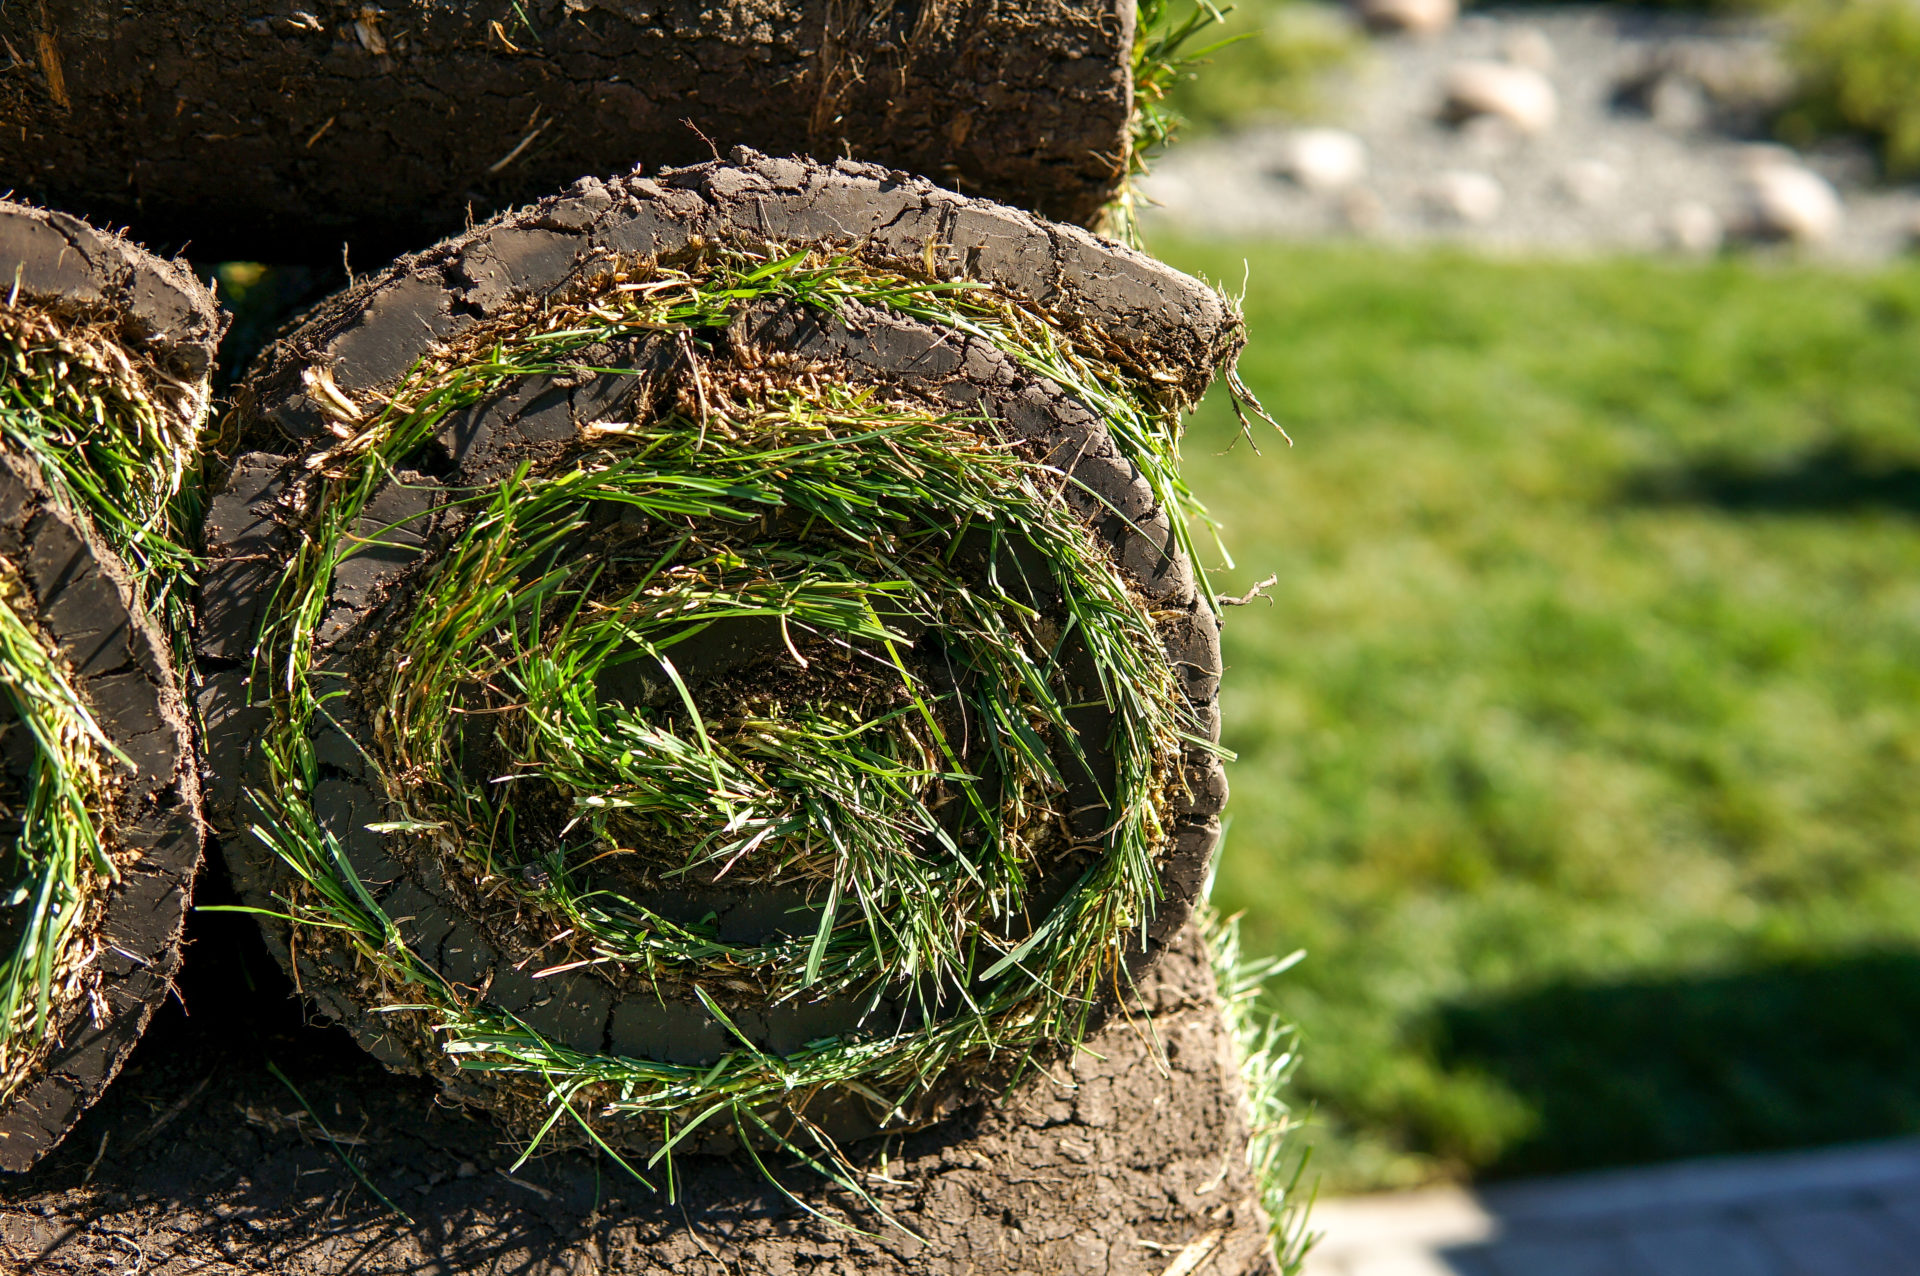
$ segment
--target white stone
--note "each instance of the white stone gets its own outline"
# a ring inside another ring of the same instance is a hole
[[[1677,250],[1696,255],[1710,255],[1720,249],[1724,236],[1724,225],[1721,217],[1709,206],[1699,201],[1686,201],[1675,206],[1668,215],[1666,229],[1669,239]]]
[[[1697,80],[1679,74],[1664,74],[1647,91],[1646,108],[1650,117],[1663,127],[1677,131],[1696,131],[1707,127],[1712,121],[1713,105],[1709,93]]]
[[[1498,182],[1488,174],[1472,171],[1450,171],[1439,174],[1428,186],[1425,193],[1429,204],[1438,211],[1466,223],[1479,224],[1489,222],[1498,216],[1504,204],[1504,191]]]
[[[1812,170],[1770,151],[1754,154],[1747,163],[1743,186],[1751,232],[1761,237],[1785,239],[1808,246],[1829,241],[1841,223],[1843,212],[1839,196],[1831,184]]]
[[[1281,147],[1280,170],[1305,189],[1316,192],[1339,191],[1355,185],[1367,176],[1368,156],[1364,143],[1352,133],[1335,128],[1309,128],[1294,131],[1285,138]]]
[[[1550,129],[1558,117],[1558,97],[1551,83],[1537,69],[1494,62],[1466,62],[1455,65],[1446,75],[1442,84],[1442,116],[1457,123],[1485,115],[1505,120],[1523,133],[1538,135]]]
[[[1622,184],[1621,173],[1612,165],[1600,159],[1583,159],[1570,162],[1557,174],[1557,184],[1562,193],[1574,203],[1589,207],[1605,204],[1616,195]]]
[[[1555,51],[1549,38],[1539,27],[1520,25],[1507,34],[1502,43],[1502,54],[1507,62],[1544,73],[1552,70],[1556,63]]]
[[[1384,229],[1386,220],[1386,208],[1380,197],[1373,191],[1364,187],[1355,187],[1344,192],[1340,199],[1340,216],[1347,229],[1357,234],[1374,234]]]
[[[1419,35],[1429,35],[1448,29],[1458,17],[1458,0],[1352,0],[1353,9],[1367,28],[1377,32],[1401,32]]]

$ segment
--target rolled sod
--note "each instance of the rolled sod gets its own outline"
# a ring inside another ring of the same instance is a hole
[[[696,162],[736,144],[829,156],[847,155],[929,174],[959,188],[1081,224],[1094,219],[1122,179],[1132,101],[1133,0],[966,0],[910,5],[812,0],[509,0],[260,6],[235,0],[153,0],[134,6],[91,0],[0,5],[0,35],[17,55],[0,82],[0,186],[54,206],[131,225],[147,240],[186,244],[202,259],[339,262],[343,239],[361,269],[591,174]]]
[[[0,572],[0,1035],[0,1169],[23,1171],[54,1145],[111,1081],[178,969],[183,919],[202,844],[198,780],[181,667],[188,561],[180,529],[198,516],[185,506],[221,323],[211,295],[186,269],[69,217],[0,200]]]
[[[1113,244],[875,167],[771,159],[743,150],[732,161],[577,186],[406,259],[333,300],[267,353],[238,396],[236,450],[208,508],[200,635],[213,816],[234,882],[302,991],[392,1068],[425,1073],[535,1144],[590,1143],[642,1167],[676,1153],[769,1148],[852,1183],[841,1154],[851,1139],[918,1128],[1059,1058],[1091,1031],[1192,910],[1218,839],[1217,622],[1185,548],[1193,507],[1176,470],[1178,418],[1241,343],[1233,310],[1210,288]]]
[[[1221,1276],[1270,1276],[1274,1270],[1246,1161],[1247,1117],[1210,973],[1190,928],[1141,983],[1139,1003],[1088,1038],[1085,1051],[940,1125],[873,1145],[861,1163],[876,1204],[909,1232],[790,1158],[767,1156],[773,1183],[747,1158],[680,1157],[671,1189],[655,1166],[651,1192],[592,1149],[546,1153],[521,1164],[490,1124],[435,1099],[430,1084],[387,1075],[300,1018],[271,969],[240,978],[244,955],[222,950],[219,968],[195,958],[183,990],[191,1015],[171,1016],[139,1058],[139,1073],[114,1089],[61,1150],[27,1176],[0,1184],[0,1268],[114,1271],[136,1240],[151,1270],[332,1276],[342,1273],[581,1272],[613,1276],[789,1276],[796,1272],[1163,1275],[1184,1254],[1190,1270]],[[261,1041],[280,1062],[284,1082],[261,1065]]]

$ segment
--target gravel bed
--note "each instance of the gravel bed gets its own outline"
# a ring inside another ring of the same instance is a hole
[[[1878,184],[1869,154],[1846,144],[1798,155],[1765,141],[1764,122],[1788,83],[1772,28],[1764,22],[1584,6],[1474,11],[1439,35],[1377,37],[1364,64],[1328,88],[1324,127],[1272,123],[1182,144],[1161,159],[1143,189],[1157,204],[1147,226],[1177,233],[1265,234],[1296,238],[1363,236],[1392,241],[1440,240],[1511,252],[1668,251],[1703,253],[1766,237],[1757,221],[1752,175],[1759,167],[1808,169],[1825,179],[1839,196],[1840,216],[1830,231],[1798,237],[1800,250],[1827,259],[1872,262],[1910,251],[1920,230],[1920,187]],[[1450,123],[1443,111],[1449,77],[1473,63],[1525,68],[1545,77],[1557,101],[1556,119],[1537,133],[1490,114]]]

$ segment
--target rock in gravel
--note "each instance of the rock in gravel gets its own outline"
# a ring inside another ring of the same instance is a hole
[[[1518,26],[1502,39],[1501,51],[1507,62],[1544,73],[1552,70],[1556,63],[1555,50],[1547,34],[1537,26]]]
[[[1552,85],[1541,72],[1530,67],[1487,61],[1457,63],[1445,76],[1442,87],[1441,117],[1457,125],[1483,116],[1504,120],[1524,134],[1539,135],[1550,129],[1558,117],[1558,97]]]
[[[1746,231],[1757,238],[1782,239],[1805,245],[1821,244],[1832,238],[1843,218],[1842,204],[1833,186],[1823,177],[1774,148],[1757,149],[1747,162],[1742,191],[1746,206]]]
[[[1563,194],[1575,204],[1586,207],[1595,207],[1606,203],[1618,193],[1622,184],[1622,177],[1618,169],[1604,160],[1590,158],[1571,161],[1556,175],[1557,185]]]
[[[1481,224],[1492,221],[1500,213],[1505,201],[1504,191],[1498,181],[1488,174],[1474,171],[1450,171],[1438,175],[1425,191],[1427,203],[1434,211],[1452,219],[1471,224]]]
[[[1666,227],[1667,234],[1672,246],[1682,252],[1703,256],[1710,255],[1718,251],[1724,239],[1724,223],[1719,214],[1706,204],[1698,201],[1685,201],[1675,206],[1668,215]]]
[[[1435,34],[1453,25],[1458,16],[1458,0],[1354,0],[1353,7],[1358,17],[1369,30],[1382,33],[1395,32],[1422,35]]]
[[[1663,127],[1677,131],[1699,130],[1709,127],[1713,118],[1713,104],[1704,86],[1690,77],[1669,74],[1661,76],[1646,92],[1646,109],[1649,116]]]
[[[1282,173],[1307,190],[1316,192],[1337,191],[1352,187],[1366,177],[1368,167],[1366,146],[1357,136],[1344,130],[1332,128],[1306,128],[1290,133],[1283,142],[1279,166]]]
[[[1377,192],[1365,187],[1356,187],[1343,193],[1340,199],[1339,210],[1340,221],[1348,230],[1360,234],[1373,234],[1383,229],[1386,222],[1386,207]],[[1915,243],[1920,246],[1920,227],[1916,227]]]

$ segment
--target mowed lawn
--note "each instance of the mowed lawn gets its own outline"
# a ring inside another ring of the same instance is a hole
[[[1314,1107],[1314,1164],[1333,1190],[1537,1172],[1920,1132],[1920,269],[1849,275],[1779,264],[1503,263],[1372,249],[1160,242],[1159,255],[1236,289],[1245,274],[1252,343],[1241,370],[1297,442],[1239,443],[1223,403],[1209,403],[1188,435],[1188,470],[1240,559],[1228,589],[1277,573],[1270,598],[1229,613],[1225,701],[1233,818],[1215,901],[1241,911],[1256,949],[1310,954],[1276,984],[1272,1003],[1301,1026],[1305,1056],[1296,1091]]]

